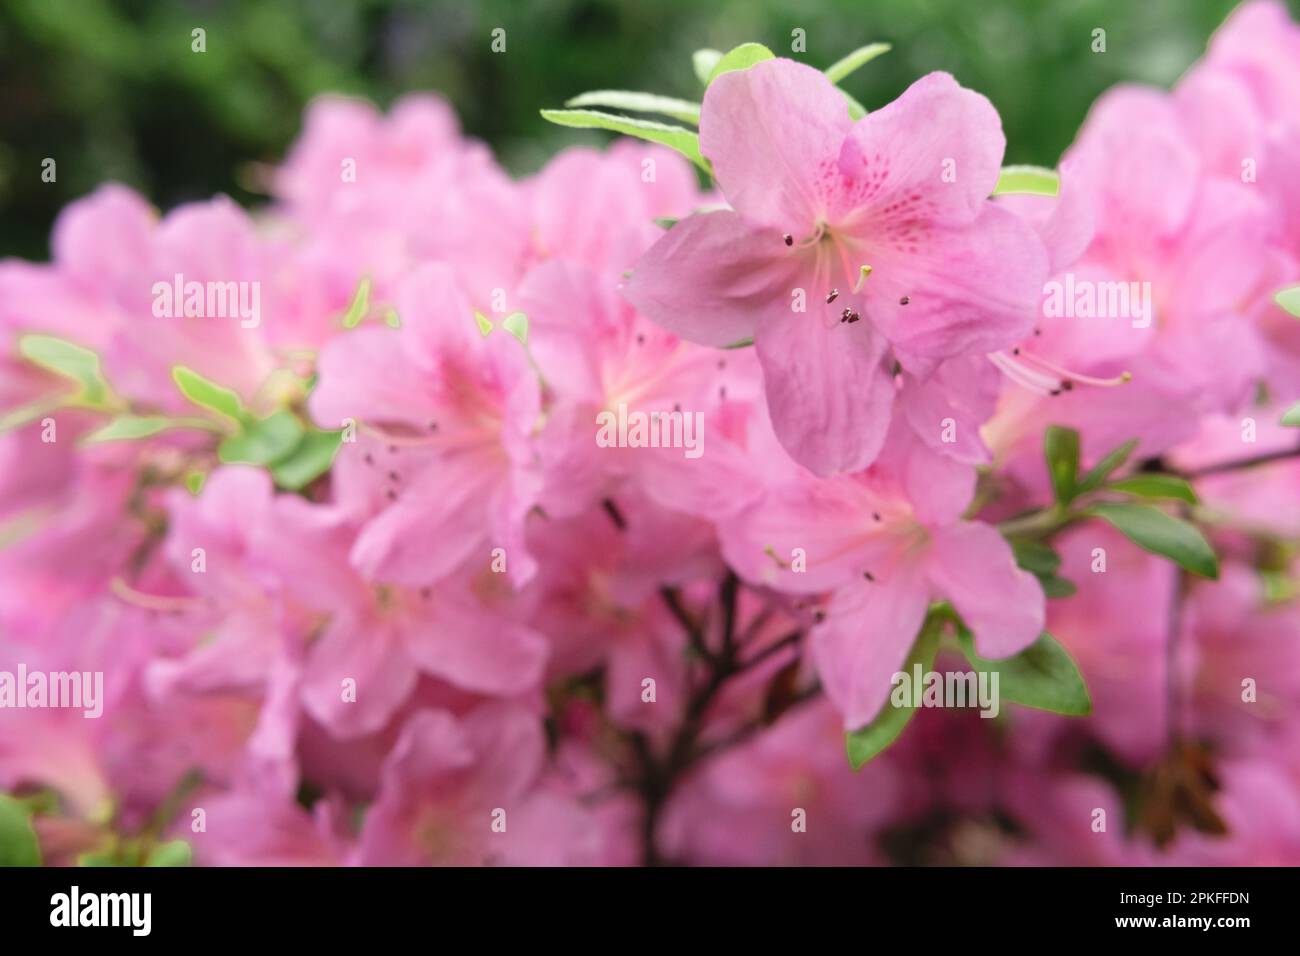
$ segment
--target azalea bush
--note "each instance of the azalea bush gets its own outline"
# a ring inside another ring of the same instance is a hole
[[[754,43],[694,54],[698,100],[605,88],[542,112],[553,124],[625,134],[606,149],[566,148],[533,177],[511,179],[437,97],[412,93],[384,114],[359,99],[318,99],[284,162],[263,172],[273,201],[252,216],[222,197],[158,215],[140,195],[111,183],[67,207],[54,227],[51,263],[0,262],[0,456],[0,863],[108,865],[721,864],[1300,864],[1300,189],[1300,29],[1277,3],[1255,0],[1236,11],[1172,91],[1122,84],[1102,96],[1056,167],[1006,166],[1003,125],[989,100],[942,71],[919,77],[892,103],[861,103],[845,88],[889,48],[875,42],[822,69]]]

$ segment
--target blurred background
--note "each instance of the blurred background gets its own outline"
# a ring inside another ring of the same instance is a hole
[[[888,101],[924,72],[942,68],[989,97],[1001,113],[1009,141],[1007,162],[1052,165],[1071,140],[1096,95],[1125,79],[1168,86],[1196,58],[1234,0],[614,0],[3,0],[0,16],[0,255],[45,259],[50,228],[60,207],[106,180],[125,181],[163,209],[221,191],[248,205],[257,205],[255,164],[277,162],[298,132],[304,104],[318,92],[337,91],[365,96],[384,106],[410,90],[436,90],[453,102],[467,131],[491,144],[506,167],[518,175],[536,170],[557,148],[583,140],[583,133],[544,123],[537,111],[588,89],[621,88],[698,98],[700,90],[689,63],[692,50],[708,46],[724,50],[750,39],[776,51],[822,68],[866,42],[889,41],[895,50],[858,71],[844,86],[870,109]],[[56,158],[58,182],[41,183],[41,161]],[[205,28],[207,53],[191,53],[191,29]],[[491,52],[491,31],[507,30],[507,52]],[[791,53],[791,30],[806,33],[806,53]],[[1095,28],[1106,30],[1106,53],[1091,52]]]

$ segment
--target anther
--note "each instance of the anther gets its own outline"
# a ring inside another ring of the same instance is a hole
[[[788,234],[783,234],[783,240],[786,246],[793,246],[793,239],[792,235]]]
[[[831,303],[837,298],[839,294],[837,289],[832,289],[828,295],[826,299],[827,304]]]

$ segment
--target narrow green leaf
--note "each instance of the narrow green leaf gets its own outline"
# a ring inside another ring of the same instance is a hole
[[[958,645],[977,672],[998,672],[998,698],[1034,708],[1071,716],[1082,716],[1091,712],[1090,696],[1078,668],[1066,650],[1048,632],[1043,632],[1034,643],[1012,657],[995,660],[985,659],[976,654],[972,634],[963,627],[958,632]]]
[[[1111,474],[1125,464],[1132,453],[1138,445],[1138,441],[1134,439],[1124,443],[1106,455],[1080,479],[1076,487],[1076,496],[1095,490],[1100,487]]]
[[[336,454],[341,445],[342,431],[312,431],[307,434],[291,454],[271,468],[271,474],[277,485],[286,489],[296,491],[304,487],[331,468]]]
[[[166,416],[151,416],[123,415],[115,418],[107,424],[84,438],[84,443],[95,443],[122,440],[135,440],[155,435],[171,427],[173,419]]]
[[[186,867],[191,865],[192,859],[192,851],[190,846],[185,840],[174,840],[155,846],[149,856],[144,866],[151,867]]]
[[[475,309],[474,317],[480,332],[484,337],[488,336],[492,332],[494,327],[490,319],[485,315]]]
[[[599,90],[584,93],[567,101],[565,105],[573,108],[594,106],[607,107],[635,112],[661,114],[680,121],[698,125],[700,117],[700,103],[643,92],[608,90]]]
[[[761,44],[749,42],[739,45],[726,53],[715,65],[710,73],[706,86],[711,83],[719,76],[728,72],[745,70],[759,62],[775,58],[773,52]]]
[[[528,321],[526,315],[521,312],[516,312],[507,316],[502,322],[502,327],[522,344],[527,345],[528,329]]]
[[[1028,194],[1052,196],[1058,195],[1060,185],[1058,172],[1048,168],[1029,165],[1012,165],[1003,167],[992,195],[1017,194]]]
[[[100,405],[109,398],[111,391],[102,373],[100,359],[96,353],[83,347],[59,338],[41,334],[24,334],[19,338],[18,351],[25,359],[46,369],[78,383],[80,387],[78,399],[85,404]]]
[[[1077,588],[1070,580],[1053,575],[1053,576],[1040,577],[1040,583],[1047,598],[1058,599],[1069,597],[1077,593]]]
[[[878,42],[861,47],[853,51],[830,66],[824,72],[831,82],[837,84],[852,73],[867,63],[881,55],[890,51],[892,45]]]
[[[1300,426],[1300,402],[1298,402],[1287,410],[1280,419],[1280,423],[1285,426]]]
[[[751,338],[747,338],[723,347],[726,349],[731,350],[750,347],[754,345],[754,340]]]
[[[676,150],[711,175],[711,169],[699,151],[698,135],[685,127],[588,110],[542,110],[541,115],[549,121],[566,127],[603,129],[657,143]]]
[[[846,749],[851,766],[855,770],[859,769],[893,743],[900,735],[915,713],[916,708],[912,706],[897,707],[893,705],[892,699],[887,698],[881,712],[866,726],[846,733]],[[942,620],[932,616],[925,624],[901,670],[910,674],[917,663],[921,664],[923,671],[931,670],[939,644]]]
[[[1052,577],[1061,566],[1061,558],[1051,547],[1036,541],[1028,540],[1012,541],[1012,549],[1018,566],[1040,577]]]
[[[353,328],[359,324],[369,310],[369,298],[372,280],[368,277],[363,277],[360,281],[352,299],[342,319],[343,328]]]
[[[287,410],[281,409],[266,418],[250,422],[240,434],[228,438],[219,446],[218,455],[221,461],[227,463],[249,463],[259,465],[273,465],[286,458],[296,449],[304,434],[304,429],[297,417]]]
[[[1052,485],[1057,502],[1063,505],[1069,503],[1077,493],[1076,484],[1080,453],[1080,441],[1078,431],[1054,425],[1046,429],[1044,440],[1044,450]]]
[[[205,378],[187,367],[175,366],[172,370],[172,377],[182,394],[193,403],[202,407],[208,408],[243,424],[249,417],[236,393]]]
[[[30,821],[31,811],[23,802],[5,794],[0,794],[0,867],[39,867],[42,861],[39,843]]]
[[[1158,498],[1184,501],[1190,504],[1196,504],[1198,499],[1191,485],[1183,478],[1165,474],[1139,474],[1110,483],[1107,488],[1111,490],[1148,498]]]
[[[722,51],[709,48],[694,51],[692,62],[693,69],[701,85],[707,87],[714,69],[723,56]]]
[[[116,417],[99,429],[83,438],[81,443],[88,444],[126,440],[136,440],[150,437],[170,429],[196,429],[212,431],[219,430],[211,421],[195,418],[179,418],[157,415],[137,415],[125,414]]]
[[[850,119],[857,120],[867,115],[867,111],[865,107],[845,90],[839,89],[841,96],[845,99],[847,106]]]
[[[1275,302],[1292,316],[1300,317],[1300,286],[1294,286],[1280,291],[1275,294]]]
[[[1169,558],[1190,572],[1212,579],[1218,578],[1218,562],[1212,547],[1194,526],[1149,505],[1114,503],[1099,503],[1088,509],[1090,513],[1105,520],[1142,548],[1152,553]]]
[[[653,220],[656,225],[665,230],[668,230],[675,226],[679,220],[674,217],[657,217]]]

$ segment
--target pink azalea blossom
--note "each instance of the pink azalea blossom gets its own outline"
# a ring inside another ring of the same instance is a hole
[[[914,83],[898,100],[854,123],[842,97],[821,72],[781,58],[718,77],[706,93],[701,118],[701,147],[732,210],[696,214],[674,226],[638,264],[627,287],[628,297],[648,317],[686,339],[717,347],[752,338],[762,362],[773,423],[789,453],[819,475],[862,469],[874,459],[883,444],[893,402],[892,363],[926,377],[939,360],[1002,348],[1028,331],[1046,265],[1040,242],[1018,219],[986,200],[996,182],[1005,144],[997,114],[983,97],[962,88],[947,74],[931,74]],[[808,314],[795,310],[802,296]]]

